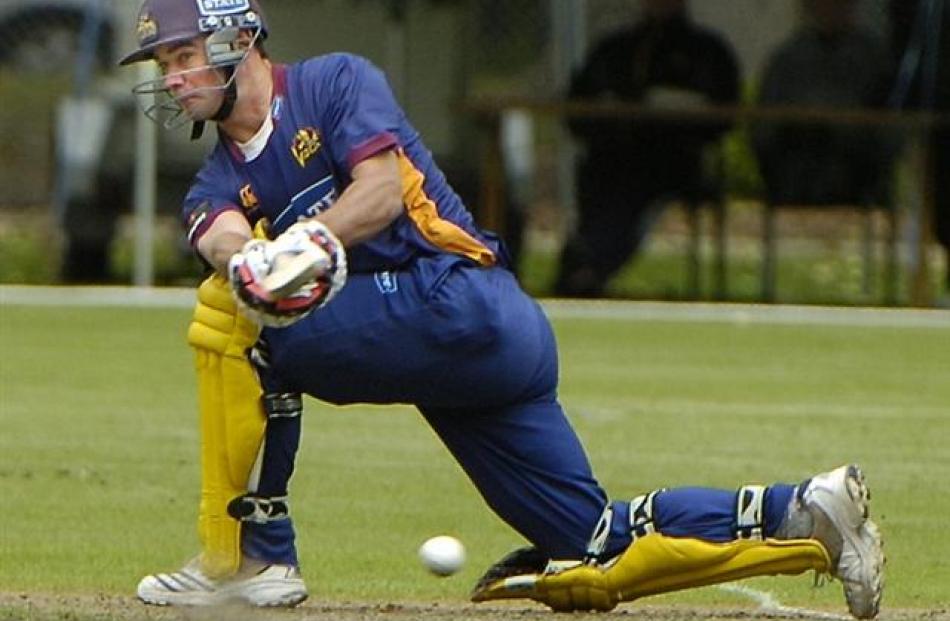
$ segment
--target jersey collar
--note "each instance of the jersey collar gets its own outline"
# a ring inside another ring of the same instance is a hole
[[[272,77],[273,91],[270,109],[270,115],[276,129],[283,114],[283,109],[286,104],[287,82],[287,64],[272,63]],[[243,153],[236,143],[232,140],[219,129],[218,131],[219,139],[227,148],[231,156],[238,162],[244,162],[245,158]]]

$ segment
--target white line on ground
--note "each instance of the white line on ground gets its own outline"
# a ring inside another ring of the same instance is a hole
[[[701,322],[721,322],[739,324],[787,324],[897,327],[937,327],[950,328],[950,311],[934,309],[898,309],[744,304],[647,302],[631,301],[595,301],[545,299],[540,302],[552,319],[584,319],[640,321]],[[190,308],[195,302],[195,289],[185,288],[86,287],[65,287],[0,285],[0,305],[143,307]]]
[[[903,327],[950,327],[950,311],[938,309],[893,309],[858,307],[830,307],[752,304],[710,303],[637,302],[627,301],[588,301],[552,299],[541,301],[552,318],[604,319],[685,322],[722,322],[740,324],[792,324]]]
[[[3,285],[0,289],[0,304],[5,305],[11,304],[24,305],[73,307],[80,306],[176,308],[189,308],[195,304],[197,290],[185,288],[151,288],[90,286],[80,287],[66,287]]]
[[[756,589],[737,583],[725,583],[717,586],[722,590],[744,596],[758,603],[762,612],[772,616],[782,616],[792,618],[801,618],[818,619],[830,621],[848,621],[852,617],[838,614],[781,605],[780,601],[770,592]]]

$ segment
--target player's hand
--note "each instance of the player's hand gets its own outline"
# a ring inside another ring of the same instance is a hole
[[[247,313],[265,326],[280,327],[292,324],[329,301],[345,284],[347,274],[346,257],[342,244],[325,225],[314,220],[295,224],[273,241],[251,240],[229,261],[229,275],[232,288],[237,299]]]

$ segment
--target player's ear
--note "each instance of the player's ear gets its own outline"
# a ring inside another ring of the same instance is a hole
[[[248,30],[241,30],[238,35],[237,39],[236,44],[239,48],[245,50],[249,48],[254,40],[254,36],[252,32]]]
[[[240,31],[238,37],[235,42],[237,49],[244,50],[248,50],[253,45],[253,51],[256,51],[261,57],[265,59],[269,57],[264,45],[263,38],[255,35],[254,31],[245,29]]]

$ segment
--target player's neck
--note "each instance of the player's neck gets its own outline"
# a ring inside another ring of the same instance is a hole
[[[239,69],[238,82],[238,97],[232,112],[226,120],[219,123],[219,127],[235,142],[247,142],[257,133],[270,113],[271,102],[273,94],[273,80],[270,61],[256,56],[247,60]]]

